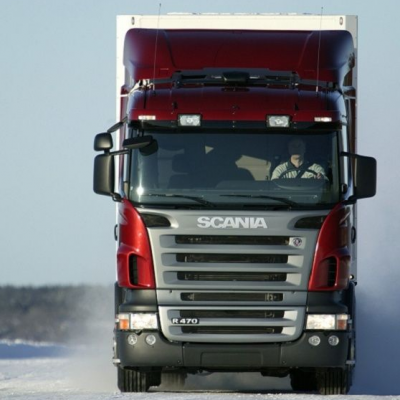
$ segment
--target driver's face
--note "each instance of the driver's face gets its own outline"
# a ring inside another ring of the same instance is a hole
[[[305,148],[305,144],[302,140],[298,139],[293,139],[295,140],[290,141],[288,145],[288,149],[289,153],[291,156],[294,155],[300,156],[304,155],[306,147]]]

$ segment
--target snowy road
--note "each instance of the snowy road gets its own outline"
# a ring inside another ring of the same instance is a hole
[[[218,374],[207,377],[189,378],[184,390],[180,393],[168,391],[168,387],[155,390],[145,394],[120,394],[115,385],[116,371],[112,365],[105,365],[99,360],[93,365],[90,359],[80,360],[73,357],[65,357],[61,358],[37,358],[0,360],[0,399],[35,399],[39,400],[68,399],[111,399],[130,398],[159,400],[178,399],[203,400],[207,399],[220,400],[231,399],[233,395],[237,399],[249,398],[288,399],[294,398],[299,399],[306,397],[297,395],[274,395],[268,394],[268,384],[257,374],[241,374],[241,376]],[[278,381],[277,389],[280,385],[282,390],[287,390],[287,382]]]
[[[305,399],[322,400],[345,398],[356,400],[372,400],[386,397],[358,395],[348,396],[324,396],[300,394],[270,392],[265,384],[263,385],[258,378],[249,374],[246,378],[242,377],[234,382],[235,390],[227,388],[232,385],[233,376],[229,374],[229,382],[225,380],[220,381],[221,390],[208,389],[216,386],[217,381],[201,382],[201,378],[196,378],[196,381],[188,382],[188,391],[178,392],[168,392],[154,391],[143,394],[121,394],[114,386],[113,380],[115,372],[106,378],[109,371],[96,371],[92,374],[84,368],[83,364],[69,358],[32,358],[26,359],[0,360],[0,399],[59,400],[69,399],[86,400],[126,399],[155,400],[230,400],[235,399],[264,400],[301,400]],[[250,381],[256,382],[255,389],[250,390]],[[390,396],[391,399],[400,399],[400,396]]]
[[[142,394],[121,394],[116,387],[116,372],[110,361],[107,353],[103,351],[99,352],[95,348],[81,352],[79,357],[70,354],[66,357],[65,349],[48,346],[29,345],[21,343],[14,344],[0,343],[0,399],[57,400],[71,399],[84,400],[126,399],[155,400],[230,400],[235,399],[264,400],[301,400],[305,399],[322,400],[348,398],[355,400],[400,399],[400,396],[353,395],[345,396],[325,396],[301,394],[296,394],[289,392],[288,380],[263,378],[258,374],[214,374],[210,376],[188,378],[184,392],[172,392],[164,387]]]

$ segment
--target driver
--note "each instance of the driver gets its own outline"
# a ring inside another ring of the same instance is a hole
[[[302,139],[294,138],[288,144],[288,151],[290,155],[290,160],[279,165],[274,170],[271,179],[296,178],[304,178],[327,179],[323,167],[315,163],[311,163],[304,158],[304,155],[306,151],[306,147],[305,143]]]

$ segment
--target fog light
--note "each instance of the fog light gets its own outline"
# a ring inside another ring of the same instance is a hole
[[[135,334],[129,334],[127,338],[128,344],[132,346],[136,344],[138,340],[138,336]]]
[[[340,340],[339,339],[337,336],[333,335],[328,338],[328,343],[332,346],[336,346],[338,345]]]
[[[314,346],[318,346],[320,344],[321,340],[319,337],[320,336],[311,336],[308,341],[310,345]]]
[[[146,336],[145,340],[148,345],[153,346],[156,342],[156,337],[153,335],[150,335]]]

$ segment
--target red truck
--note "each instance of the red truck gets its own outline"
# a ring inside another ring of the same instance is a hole
[[[115,318],[114,362],[118,371],[118,386],[122,392],[143,392],[162,383],[183,385],[188,374],[207,372],[260,372],[263,376],[290,377],[293,390],[317,391],[323,394],[345,394],[350,389],[355,362],[357,200],[376,195],[376,159],[356,154],[357,124],[357,20],[356,16],[266,15],[179,15],[118,17],[117,64],[117,124],[95,138],[94,150],[103,152],[95,157],[94,192],[112,197],[117,205],[117,281],[115,285]]]

